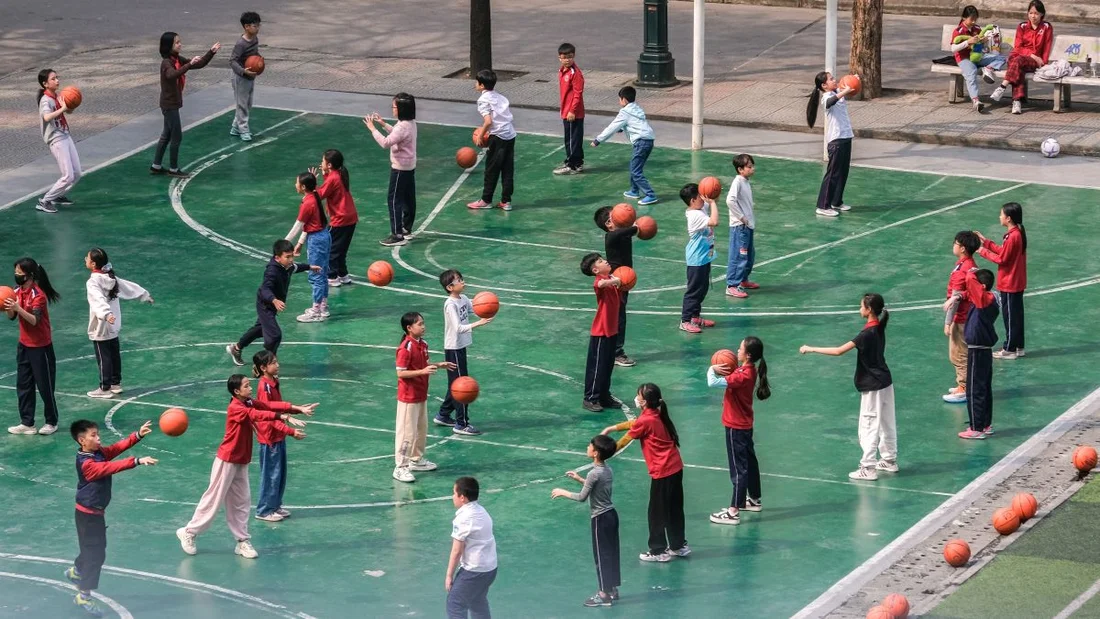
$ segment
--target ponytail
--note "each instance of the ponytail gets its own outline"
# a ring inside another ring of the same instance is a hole
[[[822,71],[815,76],[815,85],[814,90],[810,93],[807,108],[806,119],[809,127],[813,128],[816,122],[821,95],[823,85],[827,82],[829,73]]]
[[[323,228],[328,227],[328,218],[327,218],[322,200],[318,192],[313,190],[311,193],[315,199]]]
[[[678,447],[680,446],[679,439],[675,426],[670,417],[659,387],[652,383],[645,383],[639,387],[638,393],[644,401],[647,408],[654,409],[658,411],[660,419],[673,442]]]
[[[304,172],[298,175],[297,180],[300,185],[315,198],[316,205],[323,228],[328,227],[328,220],[325,213],[322,199],[316,190],[317,186],[317,180],[315,175],[310,172]]]
[[[1009,218],[1012,222],[1019,230],[1021,234],[1023,246],[1023,250],[1026,254],[1027,242],[1026,232],[1022,223],[1023,218],[1022,209],[1022,205],[1016,202],[1010,202],[1003,205],[1001,209],[1005,216]]]
[[[256,353],[253,357],[253,363],[252,372],[255,378],[259,378],[263,376],[263,368],[269,365],[276,360],[276,355],[272,352],[265,349]]]
[[[885,308],[885,303],[883,298],[880,294],[874,293],[866,293],[862,299],[862,305],[868,308],[878,321],[881,329],[885,331],[889,318],[889,312]]]
[[[36,100],[36,104],[40,104],[41,99],[44,95],[46,91],[44,84],[48,81],[50,74],[55,72],[50,67],[42,70],[38,73],[38,78],[37,83],[39,84],[39,88]]]
[[[87,253],[90,259],[95,268],[104,274],[108,275],[114,281],[112,289],[108,293],[108,298],[113,299],[117,298],[119,293],[119,287],[116,275],[105,250],[98,247],[94,247]]]
[[[60,300],[60,294],[52,287],[46,269],[29,257],[23,257],[14,262],[14,266],[19,268],[26,275],[41,289],[46,296],[49,302],[56,302]]]
[[[770,385],[767,378],[767,365],[764,359],[764,349],[762,340],[754,336],[747,336],[743,342],[746,353],[752,363],[757,363],[757,384],[756,395],[758,399],[765,400],[769,398],[771,394]]]
[[[350,191],[350,177],[348,172],[344,165],[344,158],[340,150],[330,149],[323,154],[324,159],[332,169],[336,171],[339,175],[343,186],[346,191]]]

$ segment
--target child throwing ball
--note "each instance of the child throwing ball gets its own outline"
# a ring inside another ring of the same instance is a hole
[[[123,324],[119,299],[135,299],[151,304],[155,301],[146,290],[139,285],[117,276],[105,250],[97,247],[91,249],[85,257],[85,266],[92,272],[86,284],[89,313],[88,335],[94,346],[100,377],[98,389],[86,393],[89,397],[106,399],[122,392],[122,366],[119,336]]]
[[[82,177],[82,171],[74,140],[71,137],[65,113],[68,109],[65,101],[58,97],[60,82],[57,72],[48,68],[39,72],[38,77],[39,88],[38,97],[40,125],[44,140],[60,169],[62,175],[38,202],[35,209],[47,213],[57,213],[56,205],[69,205],[73,203],[66,195]]]
[[[260,494],[256,509],[256,519],[270,522],[278,522],[290,516],[290,512],[282,508],[283,496],[285,491],[287,472],[286,437],[289,436],[299,440],[305,437],[305,433],[290,427],[278,420],[270,421],[263,420],[254,423],[257,439],[260,445]],[[265,403],[282,402],[278,377],[279,363],[274,353],[263,349],[253,356],[253,376],[259,379],[257,400]]]

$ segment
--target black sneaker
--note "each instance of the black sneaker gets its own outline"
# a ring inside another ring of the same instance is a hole
[[[582,405],[585,409],[591,412],[602,412],[605,408],[598,403],[585,400]]]
[[[585,607],[599,607],[612,606],[612,599],[609,597],[604,598],[601,594],[597,594],[587,599],[583,603]]]
[[[398,246],[403,246],[407,244],[407,242],[404,238],[395,235],[391,235],[379,241],[381,245],[389,247]]]
[[[149,171],[150,175],[163,175],[167,174],[167,170],[161,167],[150,166]]]
[[[614,396],[609,394],[604,398],[600,400],[599,404],[606,408],[622,408],[623,402],[619,399]]]
[[[171,170],[171,169],[166,172],[171,177],[184,179],[190,177],[190,174],[180,169]]]
[[[227,353],[231,356],[234,364],[238,366],[244,366],[245,363],[242,357],[241,352],[234,344],[229,344],[226,348]]]
[[[57,205],[73,205],[74,203],[66,196],[62,196],[56,199],[52,202]]]
[[[40,199],[37,203],[35,208],[40,211],[53,214],[58,212],[57,208],[54,206],[53,202],[46,201]]]
[[[622,367],[632,367],[636,365],[636,362],[625,354],[621,354],[623,355],[618,355],[615,359],[615,365]]]

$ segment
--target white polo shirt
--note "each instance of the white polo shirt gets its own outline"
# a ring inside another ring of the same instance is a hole
[[[504,140],[511,140],[517,137],[513,124],[513,118],[510,108],[510,103],[508,99],[494,90],[492,91],[487,90],[482,93],[478,99],[477,104],[478,113],[482,116],[489,116],[491,120],[490,135],[494,135]]]
[[[464,505],[456,511],[452,529],[452,538],[466,543],[460,562],[460,567],[465,571],[480,573],[489,572],[497,568],[497,556],[492,519],[485,509],[475,500]]]

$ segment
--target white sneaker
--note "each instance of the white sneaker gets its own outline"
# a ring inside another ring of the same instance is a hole
[[[820,216],[831,217],[835,217],[839,216],[839,212],[833,208],[825,209],[817,208],[815,211],[816,214]]]
[[[285,518],[289,518],[291,516],[291,512],[285,509],[281,508],[280,508],[275,511],[275,513],[281,516],[285,519]]]
[[[639,559],[644,562],[668,562],[672,560],[672,556],[665,551],[657,554],[650,552],[643,553],[639,555]]]
[[[877,471],[892,473],[896,473],[900,470],[896,462],[893,462],[885,460],[881,460],[877,462],[876,467],[875,467]]]
[[[421,460],[411,462],[408,468],[412,471],[423,472],[436,470],[439,467],[434,463],[426,459],[419,459]]]
[[[353,281],[350,275],[346,275],[339,278],[341,285],[345,285],[353,283]]]
[[[47,424],[41,427],[37,432],[38,435],[51,435],[58,430],[57,425]]]
[[[983,78],[986,82],[991,84],[995,82],[995,75],[994,70],[991,66],[987,66],[982,69]]]
[[[323,318],[327,318],[331,315],[327,305],[322,305],[320,310],[320,314]]]
[[[312,307],[306,310],[300,315],[296,319],[298,322],[309,323],[321,322],[325,320],[324,316],[319,311],[315,311]]]
[[[991,93],[990,98],[993,101],[1000,101],[1003,96],[1005,92],[1005,88],[1003,86],[999,86]]]
[[[731,513],[729,509],[724,509],[719,512],[714,513],[710,515],[709,520],[712,523],[726,525],[733,525],[735,526],[740,524],[740,513]]]
[[[121,384],[117,385],[113,385],[110,387],[110,391],[115,394],[119,394],[123,393],[123,388]]]
[[[872,467],[861,467],[854,472],[849,473],[848,477],[853,480],[860,481],[876,481],[878,477],[876,470]]]
[[[412,483],[416,481],[414,476],[410,471],[408,467],[396,467],[394,470],[392,475],[395,480],[407,483]]]
[[[182,550],[189,555],[197,555],[197,548],[194,535],[187,532],[185,528],[180,528],[176,530],[176,535],[180,542]]]
[[[251,544],[249,540],[242,540],[237,542],[234,553],[244,558],[249,559],[254,559],[258,557],[258,553]]]
[[[1024,357],[1025,355],[1025,349],[1021,348],[1017,349],[1016,353],[1017,357]]]
[[[1011,114],[1018,115],[1022,113],[1022,103],[1018,100],[1014,100],[1012,103]]]
[[[842,203],[842,204],[835,206],[831,207],[835,210],[840,211],[849,211],[851,210],[851,206]]]
[[[754,499],[750,497],[746,499],[746,504],[744,508],[741,508],[745,511],[756,512],[762,512],[762,503],[760,499]]]
[[[107,399],[113,398],[114,394],[111,390],[103,390],[102,388],[98,388],[94,390],[87,392],[87,396],[92,398]]]
[[[1003,350],[998,350],[993,353],[992,357],[996,359],[1011,360],[1015,360],[1020,356],[1018,352],[1015,352]]]
[[[967,403],[967,391],[952,391],[942,396],[943,401],[947,403]]]
[[[33,426],[27,426],[20,424],[21,425],[13,426],[8,428],[8,432],[12,434],[19,435],[33,435],[37,434],[37,429]]]
[[[676,550],[668,549],[666,551],[670,556],[681,557],[687,557],[691,554],[691,550],[688,544],[686,542],[681,548]]]
[[[330,278],[326,281],[328,282],[328,286],[333,287],[339,287],[343,284],[339,278]]]
[[[284,517],[276,512],[272,512],[272,513],[264,515],[256,514],[255,518],[262,521],[269,522],[278,522],[284,519]]]

